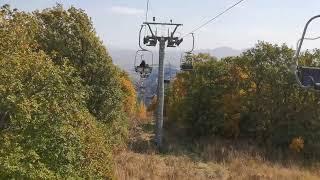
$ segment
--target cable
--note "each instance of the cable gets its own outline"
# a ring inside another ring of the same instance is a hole
[[[149,4],[149,1],[151,0],[147,0],[146,11],[145,18],[145,22],[149,21],[148,20]],[[146,36],[147,35],[147,31],[145,28],[144,35]]]
[[[199,26],[189,33],[183,36],[183,38],[187,36],[187,35],[195,32],[207,25],[221,16],[232,9],[233,8],[244,1],[246,0],[241,0],[239,1],[225,10],[220,13],[214,17],[203,24]]]
[[[149,1],[151,0],[147,0],[146,14],[145,18],[146,16],[146,23],[148,21],[148,17],[149,7]]]

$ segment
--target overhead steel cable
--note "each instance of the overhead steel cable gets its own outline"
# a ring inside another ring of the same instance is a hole
[[[199,26],[190,32],[183,36],[183,38],[187,36],[192,33],[194,33],[210,23],[218,18],[232,9],[244,1],[246,0],[241,0],[239,1],[228,8],[217,15],[203,24]]]
[[[145,20],[147,23],[148,19],[149,5],[149,1],[151,0],[147,0],[146,12],[145,16],[146,20]]]
[[[145,22],[149,21],[148,20],[149,6],[149,4],[150,0],[147,0],[146,9],[145,18]],[[144,33],[145,37],[147,34],[147,30],[145,27]]]

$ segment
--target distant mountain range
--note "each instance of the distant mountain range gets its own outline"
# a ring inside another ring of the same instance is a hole
[[[239,56],[243,51],[244,50],[239,50],[228,47],[218,47],[220,48],[210,49],[206,49],[196,50],[195,53],[207,53],[220,59],[221,58],[232,56]]]
[[[115,64],[122,68],[122,69],[127,70],[133,69],[134,65],[134,60],[136,52],[135,50],[126,49],[112,48],[113,47],[109,48],[109,52]],[[195,54],[202,53],[209,53],[209,54],[218,58],[222,58],[230,56],[237,56],[239,55],[244,51],[235,49],[228,47],[218,47],[220,48],[210,49],[205,49],[195,50],[194,52]],[[181,55],[184,52],[174,51],[170,49],[166,53],[166,64],[171,64],[175,66],[179,67],[180,63]],[[154,53],[154,63],[157,64],[158,60],[158,54],[156,50]]]

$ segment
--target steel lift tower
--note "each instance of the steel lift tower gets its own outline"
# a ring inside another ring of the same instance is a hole
[[[163,126],[164,104],[164,66],[165,50],[166,46],[169,47],[173,48],[178,46],[182,43],[183,39],[175,36],[176,30],[177,32],[178,27],[182,26],[182,24],[176,24],[172,23],[172,19],[170,23],[143,22],[143,25],[148,27],[149,30],[151,35],[145,36],[143,40],[143,43],[147,46],[156,46],[159,41],[159,56],[158,87],[157,96],[158,100],[158,104],[156,120],[156,143],[158,148],[161,149],[163,143],[162,138],[163,140]],[[152,27],[156,27],[157,26],[168,27],[168,34],[165,36],[162,35],[160,36],[157,35],[157,28],[153,29]],[[170,27],[172,30],[172,32],[170,32]],[[155,21],[155,18],[153,18],[153,21]]]

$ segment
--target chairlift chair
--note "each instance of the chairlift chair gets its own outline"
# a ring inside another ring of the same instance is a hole
[[[184,52],[181,56],[180,65],[180,69],[183,71],[191,71],[193,70],[194,56],[193,58],[194,43],[195,39],[194,41],[194,35],[195,34],[191,33],[193,40],[192,49],[190,51]]]
[[[189,52],[185,53],[184,53],[181,58],[181,63],[180,67],[182,71],[192,71],[193,69],[193,54]]]
[[[153,53],[151,51],[145,50],[138,50],[136,53],[134,65],[135,69],[135,72],[139,73],[141,78],[148,78],[152,72],[153,68]],[[151,62],[149,62],[145,59],[143,54],[141,55],[139,60],[138,62],[138,57],[140,53],[146,53],[146,52],[150,54],[151,56]],[[139,61],[139,65],[138,63]]]
[[[314,67],[304,66],[300,65],[299,61],[299,57],[302,45],[304,40],[309,38],[305,38],[306,33],[309,25],[312,21],[318,18],[320,18],[320,15],[318,15],[313,17],[306,23],[301,39],[298,41],[298,45],[296,53],[294,59],[296,62],[296,68],[295,73],[298,84],[303,88],[312,88],[316,90],[320,90],[320,67]]]
[[[140,29],[139,34],[138,44],[140,48],[141,49],[137,51],[135,56],[134,65],[135,71],[140,74],[140,77],[144,79],[149,77],[152,72],[153,66],[153,53],[150,51],[142,47],[141,42],[141,34],[144,27],[145,29],[145,25],[142,25]],[[144,53],[149,53],[151,56],[151,62],[146,61],[146,59],[144,59]],[[152,44],[157,42],[155,38],[155,41],[149,42],[149,44]],[[140,62],[138,62],[138,57],[139,53],[141,55],[140,58]],[[146,41],[144,38],[143,41]]]
[[[168,72],[169,76],[170,77],[165,78],[164,81],[165,84],[168,85],[171,83],[172,79],[171,75],[172,77],[172,69],[170,61],[169,63],[169,68],[168,66],[169,74]]]

